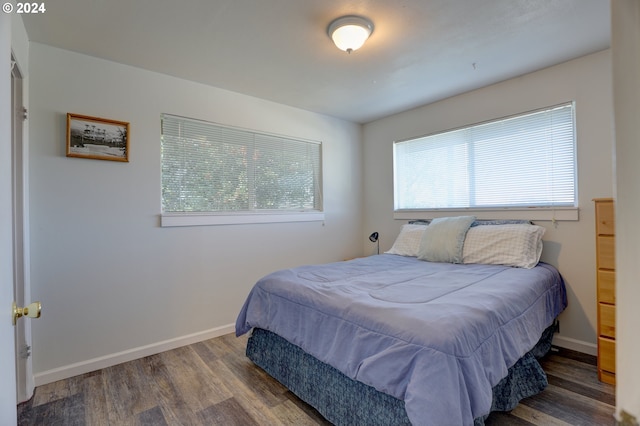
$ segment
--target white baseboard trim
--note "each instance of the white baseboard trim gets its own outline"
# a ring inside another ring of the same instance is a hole
[[[228,334],[235,331],[235,325],[231,324],[196,333],[147,345],[116,353],[60,367],[35,374],[34,379],[35,386],[39,386],[112,366],[137,359],[156,354],[169,350]]]
[[[235,324],[227,325],[180,337],[100,357],[41,372],[34,375],[34,386],[39,386],[112,366],[177,348],[231,333],[235,331]],[[572,338],[554,335],[553,344],[560,347],[577,351],[591,355],[597,356],[597,345]]]
[[[552,344],[560,347],[573,350],[591,355],[597,356],[597,345],[593,343],[586,342],[568,337],[564,337],[559,335],[555,335]]]

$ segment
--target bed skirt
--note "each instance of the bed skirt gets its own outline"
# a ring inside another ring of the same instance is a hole
[[[406,413],[403,401],[350,378],[331,366],[320,361],[278,335],[256,327],[248,340],[246,352],[247,357],[301,399],[316,409],[321,415],[334,424],[340,426],[369,425],[374,426],[411,425]],[[516,407],[519,401],[542,391],[547,385],[547,378],[536,358],[542,357],[549,351],[554,333],[557,329],[557,322],[546,329],[537,345],[508,370],[508,375],[493,388],[493,399],[491,411],[508,411]],[[483,425],[486,417],[475,419],[475,425]]]

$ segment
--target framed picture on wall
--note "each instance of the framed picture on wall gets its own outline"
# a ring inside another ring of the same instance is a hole
[[[76,114],[67,113],[67,125],[66,156],[84,158],[125,162],[129,162],[129,123],[120,121]]]

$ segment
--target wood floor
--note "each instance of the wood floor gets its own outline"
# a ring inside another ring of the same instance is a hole
[[[201,425],[330,425],[315,410],[298,399],[244,356],[246,337],[236,338],[233,334],[221,337],[57,382],[37,387],[33,399],[18,406],[18,425],[70,426],[77,425],[186,425],[190,426]],[[486,425],[614,425],[614,387],[597,381],[595,357],[562,349],[545,357],[542,362],[550,384],[544,392],[523,401],[511,413],[493,413],[486,421]]]

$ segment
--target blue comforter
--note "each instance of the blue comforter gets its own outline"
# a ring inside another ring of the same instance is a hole
[[[563,281],[555,267],[542,263],[531,270],[493,265],[466,265],[424,262],[415,258],[384,254],[343,262],[281,270],[266,276],[256,283],[237,318],[236,334],[241,335],[256,327],[272,331],[348,376],[404,401],[409,420],[416,425],[473,425],[474,418],[489,414],[492,400],[492,389],[507,373],[508,368],[533,347],[544,330],[566,306],[566,295]]]

